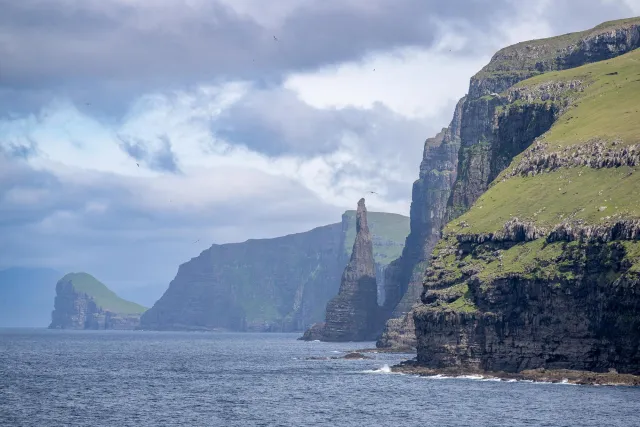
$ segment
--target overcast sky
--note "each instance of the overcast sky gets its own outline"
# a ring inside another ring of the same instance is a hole
[[[408,214],[412,182],[417,178],[424,140],[449,123],[455,102],[467,92],[469,78],[484,65],[498,48],[520,41],[586,29],[607,20],[640,15],[640,0],[323,0],[272,0],[215,0],[0,0],[0,267],[34,266],[92,273],[117,290],[128,287],[152,285],[166,287],[181,264],[212,244],[288,234],[339,221],[342,211],[355,208],[358,198],[366,196],[368,210]]]

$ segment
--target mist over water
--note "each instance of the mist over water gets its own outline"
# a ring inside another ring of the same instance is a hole
[[[305,360],[309,356],[332,357],[357,348],[372,347],[373,343],[328,343],[295,341],[299,334],[250,334],[101,331],[55,331],[30,329],[0,329],[0,426],[61,426],[66,425],[121,426],[198,425],[221,426],[355,426],[371,425],[392,426],[636,426],[640,409],[640,388],[580,386],[484,380],[480,378],[426,378],[390,373],[390,367],[409,355],[369,354],[374,360]]]

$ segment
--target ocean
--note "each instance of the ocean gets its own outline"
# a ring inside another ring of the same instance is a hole
[[[374,347],[374,343],[329,343],[296,341],[298,334],[200,333],[131,331],[58,331],[42,329],[0,329],[0,426],[500,426],[640,426],[640,388],[497,381],[471,378],[428,378],[390,373],[388,367],[412,355],[370,354],[372,360],[305,360],[309,357],[340,356],[349,350]]]

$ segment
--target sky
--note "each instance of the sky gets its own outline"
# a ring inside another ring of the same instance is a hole
[[[409,214],[412,182],[417,179],[424,141],[449,124],[456,101],[467,92],[470,77],[486,64],[497,49],[517,42],[587,29],[607,20],[640,15],[640,0],[447,0],[275,0],[267,8],[261,0],[0,0],[0,269],[18,266],[90,272],[115,290],[166,288],[179,266],[213,244],[284,235],[339,221],[342,211],[355,208],[358,199],[365,196],[368,210]]]

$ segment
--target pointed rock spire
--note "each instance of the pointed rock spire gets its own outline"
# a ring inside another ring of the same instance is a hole
[[[350,260],[343,273],[339,293],[327,304],[326,315],[326,321],[322,333],[322,340],[329,341],[363,341],[375,339],[378,316],[376,277],[372,240],[367,221],[367,212],[364,198],[359,200],[356,215],[356,235]]]

